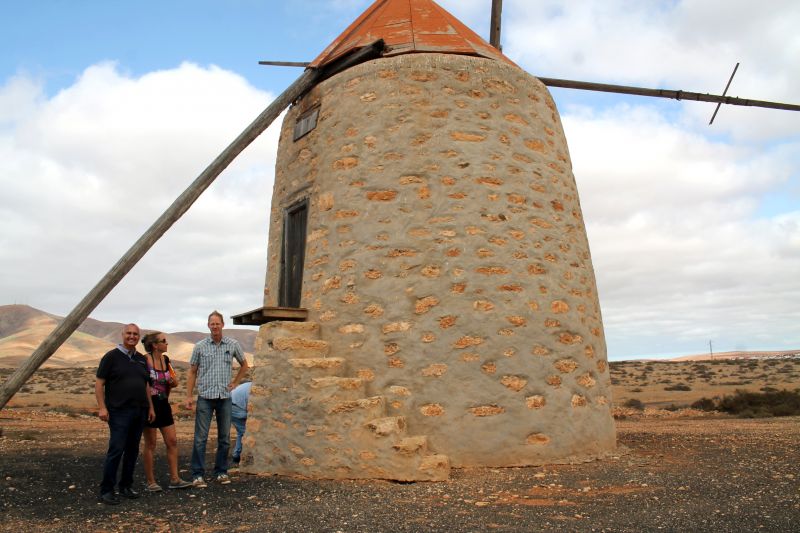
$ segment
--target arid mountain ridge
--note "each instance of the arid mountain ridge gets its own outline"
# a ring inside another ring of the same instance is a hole
[[[16,368],[32,353],[63,318],[26,305],[1,305],[0,310],[0,368]],[[44,368],[62,368],[95,366],[104,353],[113,348],[120,340],[120,334],[125,324],[114,322],[106,322],[88,318],[44,364]],[[169,356],[176,361],[188,362],[194,344],[208,334],[201,332],[166,332],[170,343]],[[252,353],[257,331],[248,329],[225,329],[224,334],[238,340],[248,356]],[[140,324],[143,333],[154,330],[145,324]]]
[[[32,353],[63,318],[29,306],[16,304],[0,306],[0,368],[16,368]],[[125,324],[114,322],[107,322],[88,318],[43,366],[47,368],[62,368],[95,366],[103,354],[114,347],[120,341],[120,332]],[[691,361],[737,359],[800,358],[800,349],[788,351],[741,351],[688,355],[660,361]],[[177,362],[188,362],[194,344],[207,335],[207,332],[166,332],[170,342],[169,356]],[[249,329],[226,329],[224,333],[240,342],[248,357],[252,354],[257,331]],[[154,329],[140,323],[144,333]],[[634,358],[631,360],[647,360]]]

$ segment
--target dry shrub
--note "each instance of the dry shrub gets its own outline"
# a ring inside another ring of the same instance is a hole
[[[683,383],[677,383],[679,384],[671,385],[669,386],[664,388],[664,390],[669,391],[690,391],[692,390],[690,386]]]
[[[626,401],[623,405],[625,407],[640,410],[644,410],[645,406],[645,404],[641,401],[635,398],[631,398]]]
[[[800,415],[800,390],[791,391],[785,390],[774,392],[765,392],[759,393],[743,391],[737,391],[733,396],[725,396],[719,403],[719,410],[745,418],[779,416],[791,416]]]
[[[764,392],[736,391],[735,395],[728,395],[717,401],[706,398],[701,399],[693,403],[690,407],[707,411],[716,410],[728,413],[743,418],[755,418],[779,416],[795,416],[800,415],[800,389],[793,391],[783,390],[779,391],[766,387]]]
[[[691,408],[700,410],[705,411],[715,411],[717,408],[715,401],[709,398],[704,397],[698,400],[691,404]]]

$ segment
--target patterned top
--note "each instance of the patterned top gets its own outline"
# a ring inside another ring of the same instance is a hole
[[[227,387],[231,380],[233,358],[236,358],[240,365],[246,364],[243,352],[238,342],[234,339],[223,336],[219,344],[215,344],[209,336],[197,343],[194,347],[190,361],[190,365],[197,366],[197,388],[199,396],[206,399],[223,399],[231,397]]]
[[[148,365],[151,381],[151,395],[156,396],[162,399],[167,397],[170,392],[170,388],[169,384],[170,380],[169,363],[169,358],[164,354],[164,365],[166,368],[162,370],[157,369]],[[153,362],[155,363],[155,358],[153,358]]]

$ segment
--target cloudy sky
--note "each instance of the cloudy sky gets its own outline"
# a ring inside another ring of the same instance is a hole
[[[26,304],[55,314],[66,315],[167,207],[269,102],[301,73],[296,69],[257,66],[258,60],[310,61],[372,2],[365,0],[226,1],[192,0],[123,2],[39,0],[0,3],[0,296],[0,304]],[[707,125],[715,105],[554,89],[569,143],[591,245],[610,357],[614,359],[679,355],[730,350],[800,349],[800,113],[724,106],[712,126]],[[736,62],[740,64],[729,95],[800,104],[800,4],[795,0],[595,0],[506,0],[504,4],[503,51],[532,75],[721,94]],[[214,307],[229,315],[260,307],[266,264],[266,241],[278,122],[247,149],[91,315],[96,318],[173,331],[205,329],[205,316]],[[440,0],[440,4],[488,40],[490,0]]]

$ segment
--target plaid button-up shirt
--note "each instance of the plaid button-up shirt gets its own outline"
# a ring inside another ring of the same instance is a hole
[[[210,336],[195,344],[189,364],[198,367],[196,384],[199,396],[206,399],[222,399],[230,397],[230,392],[227,387],[231,380],[232,370],[232,362],[234,358],[243,366],[245,359],[241,347],[236,340],[223,336],[219,344],[215,344]]]

